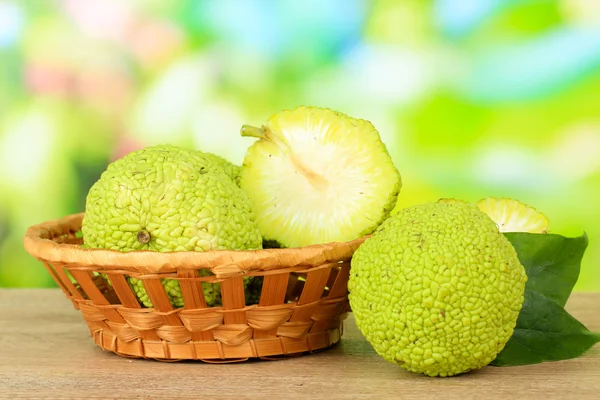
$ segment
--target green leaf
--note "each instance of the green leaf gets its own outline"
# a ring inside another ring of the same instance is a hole
[[[579,276],[581,261],[588,244],[588,236],[584,233],[581,237],[569,238],[555,234],[509,233],[504,233],[516,250],[520,261],[525,268],[528,278],[526,288],[539,293],[562,306],[565,305]]]
[[[600,334],[591,332],[582,324],[573,317],[559,304],[534,291],[526,289],[524,303],[518,319],[514,333],[505,347],[491,364],[495,366],[513,366],[539,363],[547,361],[558,361],[577,357],[583,354],[595,344],[600,342]]]

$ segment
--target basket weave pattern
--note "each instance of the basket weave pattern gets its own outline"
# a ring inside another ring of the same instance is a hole
[[[123,356],[164,360],[200,360],[208,362],[234,362],[254,358],[269,359],[300,354],[325,349],[339,341],[342,335],[343,322],[349,311],[347,285],[351,256],[364,239],[359,239],[351,242],[309,246],[296,249],[268,249],[252,251],[225,251],[162,253],[146,251],[123,252],[81,248],[82,240],[77,237],[83,217],[82,213],[30,227],[25,234],[24,244],[27,251],[41,261],[63,292],[81,312],[95,343],[102,348]],[[244,276],[256,276],[263,280],[259,304],[245,305]],[[173,308],[160,280],[166,278],[179,280],[185,307]],[[222,305],[207,307],[202,286],[203,282],[220,282]],[[141,279],[154,308],[142,307],[128,282],[128,276]],[[198,270],[211,271],[211,276],[200,276]],[[100,274],[107,274],[110,284]]]

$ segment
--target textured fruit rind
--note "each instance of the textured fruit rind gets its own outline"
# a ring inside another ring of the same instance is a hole
[[[149,250],[162,252],[177,251],[242,250],[258,249],[262,247],[262,239],[256,223],[256,217],[248,197],[227,175],[221,166],[201,152],[186,150],[170,145],[158,145],[133,152],[109,165],[101,177],[91,188],[86,199],[86,211],[81,225],[85,247],[117,250],[125,252],[135,250]],[[173,305],[179,307],[183,302],[178,281],[165,279],[163,284]],[[141,282],[133,277],[128,280],[145,306],[152,307]],[[204,288],[208,299],[218,300],[216,284],[205,283]],[[139,239],[139,234],[148,235],[149,241]]]
[[[240,175],[240,186],[248,193],[256,208],[259,227],[266,243],[277,243],[277,247],[296,247],[336,241],[349,241],[372,233],[394,209],[402,186],[401,177],[377,131],[371,122],[325,108],[300,106],[292,110],[281,111],[271,116],[263,128],[267,137],[257,141],[250,146],[245,156]],[[306,182],[299,178],[303,175],[311,176],[314,171],[325,184],[336,189],[316,201],[309,202],[310,192],[301,185]],[[284,159],[295,167],[287,171],[276,161]],[[348,183],[348,177],[351,171],[357,171],[357,180]],[[307,211],[294,208],[298,204],[311,204]]]
[[[241,167],[232,163],[224,158],[217,155],[213,153],[207,152],[199,152],[205,157],[207,157],[210,162],[221,167],[232,181],[234,181],[239,187],[239,178]]]
[[[349,281],[350,303],[359,329],[383,358],[413,372],[434,376],[451,376],[480,368],[489,364],[503,348],[512,335],[523,301],[524,289],[527,277],[514,249],[489,217],[470,203],[429,203],[403,209],[383,223],[377,231],[359,247],[353,256]]]

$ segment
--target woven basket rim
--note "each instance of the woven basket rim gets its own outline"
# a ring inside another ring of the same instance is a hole
[[[249,250],[219,250],[204,252],[189,251],[175,252],[160,252],[145,250],[126,252],[104,249],[86,249],[74,244],[58,243],[50,238],[73,233],[79,231],[84,214],[81,212],[31,226],[26,230],[23,240],[25,250],[36,258],[45,262],[79,266],[84,268],[88,267],[104,271],[124,270],[139,273],[166,273],[187,270],[209,269],[219,278],[243,275],[253,270],[268,271],[298,266],[316,266],[331,262],[340,262],[350,260],[354,252],[368,236],[345,242],[335,242],[305,246],[296,248]]]

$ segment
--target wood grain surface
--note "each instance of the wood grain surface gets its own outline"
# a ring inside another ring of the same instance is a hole
[[[280,361],[256,361],[233,364],[207,364],[199,362],[166,363],[147,360],[128,359],[103,351],[92,342],[89,332],[80,315],[57,289],[0,289],[0,398],[13,399],[29,398],[34,399],[190,399],[211,398],[234,399],[254,398],[269,399],[463,399],[600,399],[600,344],[578,359],[520,367],[487,367],[481,370],[452,378],[431,378],[407,372],[381,359],[359,333],[351,316],[346,322],[344,335],[340,344],[323,352]],[[566,309],[592,330],[600,331],[600,293],[574,293]]]

